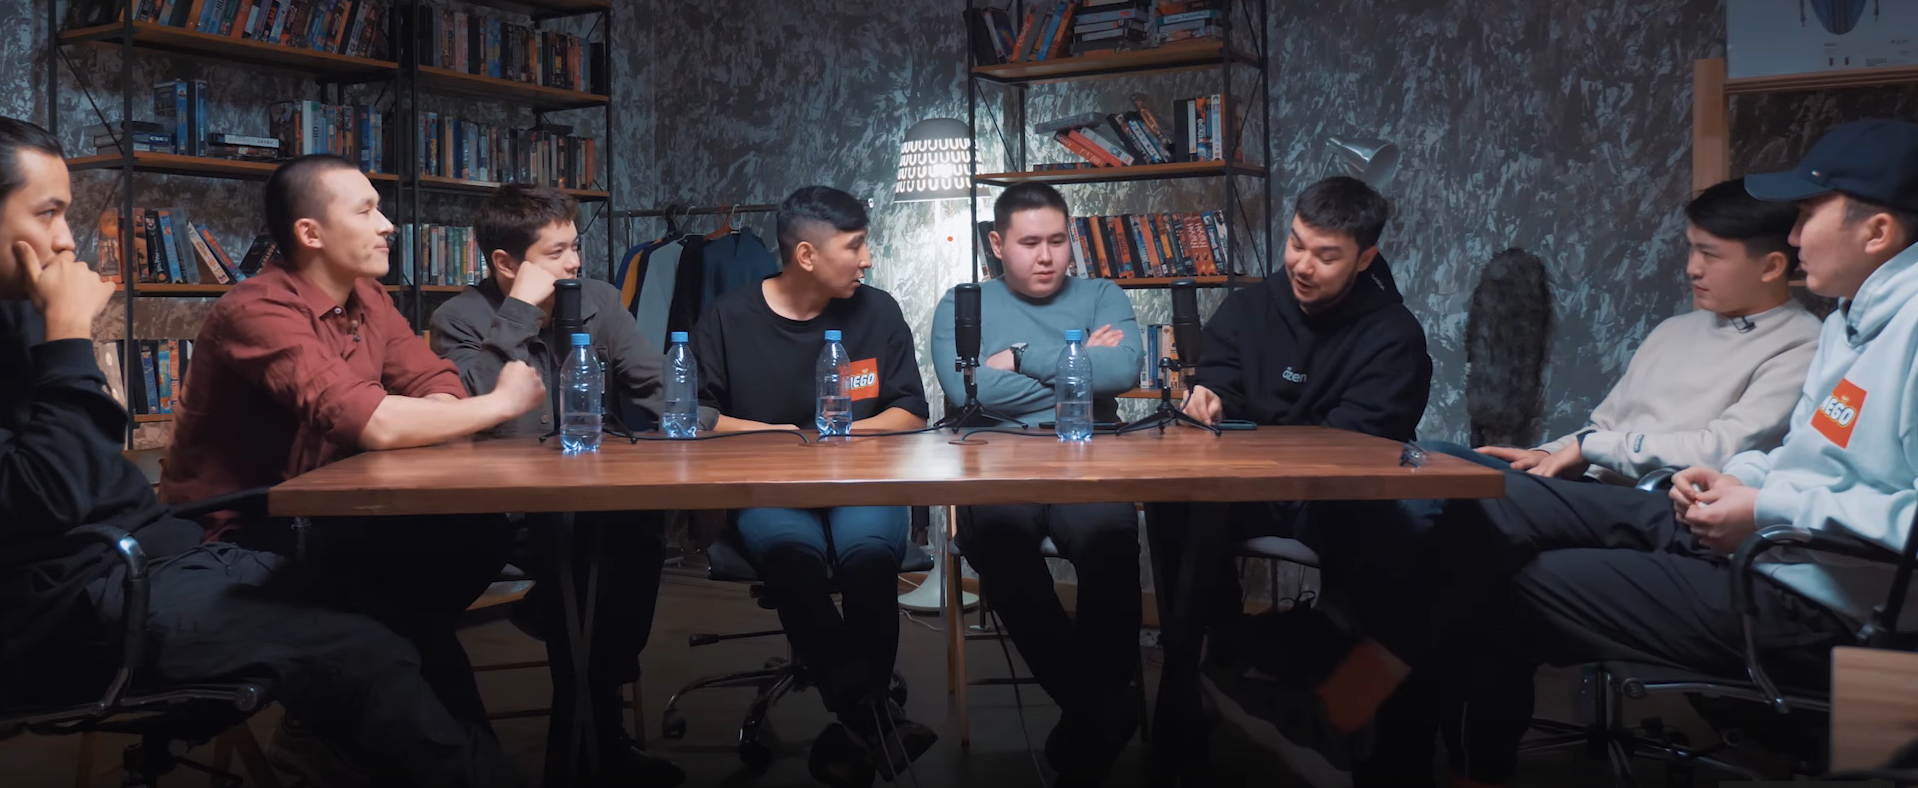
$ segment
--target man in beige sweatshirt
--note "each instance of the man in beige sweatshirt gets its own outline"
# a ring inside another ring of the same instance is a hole
[[[1787,242],[1798,214],[1793,204],[1760,201],[1747,194],[1741,178],[1709,187],[1687,206],[1690,278],[1695,310],[1658,324],[1634,354],[1625,373],[1580,430],[1533,449],[1487,446],[1476,451],[1537,475],[1571,478],[1583,475],[1606,483],[1631,484],[1648,472],[1667,466],[1719,467],[1740,451],[1769,449],[1781,444],[1816,346],[1821,321],[1792,299],[1787,279],[1796,267],[1796,251]]]

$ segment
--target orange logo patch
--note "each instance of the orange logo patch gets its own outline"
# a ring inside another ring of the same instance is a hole
[[[851,377],[848,386],[850,393],[850,399],[855,401],[876,398],[879,392],[879,375],[875,358],[851,362]]]
[[[1820,405],[1812,417],[1810,425],[1840,448],[1848,448],[1848,444],[1858,421],[1861,416],[1867,393],[1848,380],[1841,379],[1832,392]]]

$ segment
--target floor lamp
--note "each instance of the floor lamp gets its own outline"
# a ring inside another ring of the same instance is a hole
[[[947,118],[921,120],[909,129],[902,142],[893,203],[964,201],[974,196],[970,183],[970,171],[973,143],[970,127],[963,121]],[[938,612],[943,610],[944,576],[948,555],[946,540],[947,529],[938,529],[938,538],[932,540],[935,550],[933,567],[921,585],[899,597],[900,607],[917,612]],[[977,594],[963,591],[962,606],[968,608],[977,604]],[[943,210],[936,210],[932,228],[935,232],[950,222],[939,220]],[[948,243],[961,238],[958,234],[948,234]]]

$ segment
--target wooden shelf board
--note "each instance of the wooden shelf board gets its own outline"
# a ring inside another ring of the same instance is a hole
[[[1143,180],[1161,180],[1232,176],[1266,177],[1267,171],[1243,164],[1228,165],[1220,161],[1201,161],[1129,166],[996,173],[981,173],[975,177],[975,182],[993,185],[1009,185],[1016,182],[1029,181],[1059,185],[1104,183]]]
[[[1215,66],[1227,60],[1225,45],[1220,40],[1170,44],[1148,49],[1130,50],[1034,62],[1019,62],[973,67],[972,72],[975,77],[1011,84],[1058,82],[1106,77],[1122,74]],[[1256,64],[1258,59],[1244,53],[1235,53],[1230,59],[1237,62]]]
[[[419,180],[422,186],[445,190],[477,193],[488,193],[498,188],[502,183],[494,182],[469,180],[433,175],[420,175]],[[587,200],[603,200],[609,198],[609,192],[601,190],[563,189],[569,194],[577,198]]]
[[[281,165],[277,162],[264,162],[190,156],[168,153],[136,151],[133,155],[133,169],[138,172],[204,177],[265,180]],[[98,154],[66,159],[69,171],[102,170],[117,170],[123,166],[123,158],[118,154]],[[369,179],[376,182],[397,182],[398,177],[389,173],[366,173]]]
[[[135,283],[136,296],[221,296],[235,287],[231,284],[157,283]],[[118,284],[115,292],[125,292],[126,284]]]
[[[419,290],[423,293],[458,293],[465,290],[465,286],[455,285],[420,285]],[[410,290],[412,286],[404,285],[385,285],[386,292],[395,293]]]
[[[1117,395],[1117,397],[1125,399],[1145,399],[1156,400],[1160,398],[1160,390],[1134,389]],[[1185,392],[1181,390],[1174,390],[1171,397],[1175,400],[1182,400],[1185,396]]]
[[[550,18],[557,16],[600,12],[612,10],[613,5],[612,0],[467,0],[472,4],[527,14],[537,19]]]
[[[137,414],[133,416],[135,423],[153,423],[171,421],[173,414],[161,413],[163,414]]]
[[[1224,287],[1262,282],[1264,277],[1254,276],[1240,276],[1236,277],[1218,276],[1196,276],[1192,277],[1169,277],[1123,278],[1109,280],[1124,289],[1158,289],[1169,288],[1172,283],[1184,279],[1193,279],[1203,288]]]
[[[1816,90],[1840,88],[1908,84],[1918,84],[1918,66],[1890,66],[1874,68],[1867,68],[1760,77],[1733,78],[1725,80],[1725,91],[1727,95]]]
[[[340,77],[369,75],[398,70],[397,63],[254,41],[238,37],[212,35],[190,29],[143,21],[132,23],[132,42],[136,47],[212,57],[218,59]],[[65,31],[59,36],[62,43],[120,44],[127,36],[127,29],[123,24],[115,23]]]
[[[528,105],[536,109],[557,110],[602,106],[610,102],[608,96],[470,74],[432,66],[421,66],[419,70],[420,86],[436,90]]]

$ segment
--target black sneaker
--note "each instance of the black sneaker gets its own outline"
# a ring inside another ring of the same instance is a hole
[[[1141,721],[1141,711],[1137,702],[1137,688],[1129,683],[1102,695],[1101,708],[1066,710],[1047,738],[1044,750],[1048,763],[1059,775],[1059,786],[1096,786],[1104,783],[1114,763],[1138,731]]]
[[[906,718],[901,708],[888,699],[868,699],[841,716],[844,729],[867,753],[868,759],[879,776],[891,781],[935,744],[939,736],[930,728]]]
[[[865,747],[854,739],[838,721],[828,725],[814,741],[809,754],[808,769],[813,778],[823,784],[837,788],[864,788],[873,784],[875,771]]]

